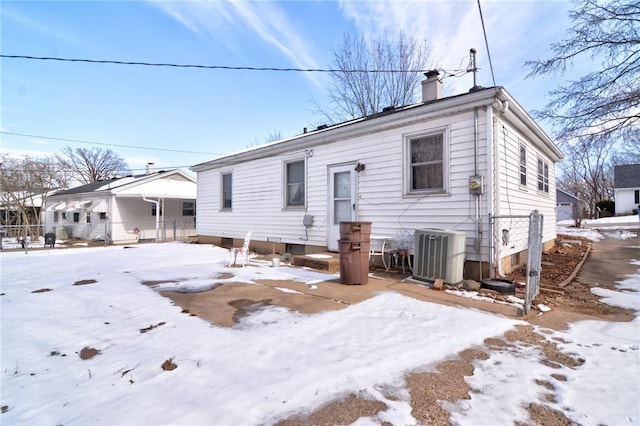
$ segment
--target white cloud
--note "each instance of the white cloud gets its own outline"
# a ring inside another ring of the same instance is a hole
[[[341,0],[340,8],[345,17],[354,24],[358,32],[368,37],[387,31],[395,32],[401,30],[419,40],[425,39],[432,48],[431,60],[436,67],[450,70],[467,68],[470,47],[477,50],[478,84],[490,87],[493,83],[477,1],[424,1],[378,2]],[[537,59],[547,55],[550,43],[561,39],[567,26],[566,14],[567,2],[553,1],[484,1],[481,5],[497,85],[502,85],[511,91],[516,85],[526,91],[543,82],[525,81],[526,71],[523,67],[525,61]],[[449,95],[464,92],[473,86],[473,77],[469,73],[459,78],[446,78],[445,90]],[[547,93],[536,88],[530,95],[543,95]]]
[[[190,30],[205,36],[212,36],[224,42],[229,49],[241,53],[233,42],[233,31],[245,32],[250,31],[281,54],[297,68],[321,68],[314,59],[312,45],[306,42],[304,34],[297,29],[277,2],[246,2],[210,1],[188,2],[162,2],[152,2],[166,13],[181,23]],[[305,73],[305,77],[318,87],[322,87],[320,80],[314,73]]]

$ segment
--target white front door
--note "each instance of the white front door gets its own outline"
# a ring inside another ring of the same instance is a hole
[[[338,251],[338,241],[340,238],[340,222],[357,220],[356,191],[356,180],[355,163],[353,164],[334,166],[329,166],[328,173],[328,225],[327,229],[328,235],[327,246],[330,251]]]

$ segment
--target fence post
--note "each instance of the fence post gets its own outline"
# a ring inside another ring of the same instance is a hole
[[[488,215],[488,258],[489,274],[489,278],[494,278],[493,265],[493,245],[494,239],[493,220],[492,215],[490,212]]]
[[[174,219],[173,222],[173,241],[176,241],[177,239],[177,219]]]
[[[529,228],[527,266],[526,289],[524,308],[524,315],[528,314],[533,301],[539,292],[541,265],[543,230],[543,217],[538,210],[534,210],[530,215],[529,222]]]

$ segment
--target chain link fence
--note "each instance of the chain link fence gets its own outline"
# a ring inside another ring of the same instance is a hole
[[[75,223],[71,222],[59,223],[47,225],[5,225],[0,227],[0,249],[23,249],[61,246],[78,245],[84,243],[95,246],[101,244],[106,245],[114,243],[185,241],[190,240],[196,237],[195,219],[191,217],[157,222],[153,220],[149,221],[138,220],[129,222],[115,222],[108,220]],[[54,244],[47,244],[48,240]]]
[[[525,315],[529,312],[532,303],[539,291],[539,286],[542,250],[543,216],[536,210],[528,215],[489,216],[490,239],[489,244],[489,262],[491,278],[505,275],[505,269],[519,266],[526,262],[526,283],[524,307]]]

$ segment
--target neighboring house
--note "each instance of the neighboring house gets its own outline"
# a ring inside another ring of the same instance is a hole
[[[319,126],[316,130],[226,156],[190,167],[197,173],[199,206],[197,230],[199,241],[225,245],[238,243],[247,231],[253,231],[252,248],[271,252],[272,244],[279,251],[312,253],[326,250],[338,251],[340,221],[371,221],[373,235],[394,236],[399,230],[413,233],[415,229],[435,228],[466,232],[466,274],[471,277],[472,262],[485,268],[488,260],[488,215],[527,215],[537,208],[544,216],[543,239],[548,247],[556,238],[556,216],[555,165],[563,154],[541,128],[503,87],[475,88],[468,93],[441,99],[442,88],[436,72],[430,72],[423,84],[423,102],[405,107],[386,108],[381,113],[332,126]],[[526,241],[524,247],[502,250],[492,264],[508,269],[516,251],[526,250]]]
[[[568,220],[575,220],[579,218],[579,201],[576,196],[557,188],[556,190],[557,216],[557,221]]]
[[[638,209],[640,202],[640,164],[632,164],[630,165],[620,165],[614,166],[614,188],[615,210],[617,215],[631,214],[634,209]]]
[[[179,170],[163,171],[156,172],[150,163],[146,174],[116,178],[91,183],[67,190],[56,192],[45,200],[46,219],[45,232],[55,232],[58,239],[75,238],[86,240],[105,240],[116,243],[128,243],[149,240],[159,241],[177,238],[183,238],[195,235],[196,183],[194,178]]]
[[[17,193],[9,193],[5,192],[0,195],[0,224],[7,226],[16,225],[33,225],[38,222],[38,218],[41,214],[43,194],[23,192]],[[28,217],[28,223],[24,223],[24,218],[20,212],[21,208],[26,209]],[[47,193],[52,193],[56,191],[50,191]]]

